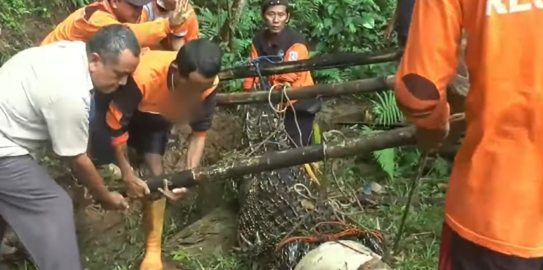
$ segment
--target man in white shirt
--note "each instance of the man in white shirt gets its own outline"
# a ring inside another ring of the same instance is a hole
[[[110,209],[122,209],[129,206],[120,194],[108,190],[86,153],[88,140],[89,118],[93,90],[105,94],[115,91],[120,85],[124,85],[139,63],[140,45],[130,29],[121,25],[113,25],[100,29],[88,43],[63,41],[44,46],[27,49],[15,55],[0,68],[0,217],[0,239],[7,222],[16,233],[33,258],[40,270],[82,270],[76,237],[71,199],[67,194],[32,157],[31,153],[46,141],[51,141],[54,152],[58,155],[69,159],[73,170],[79,179],[102,205]]]

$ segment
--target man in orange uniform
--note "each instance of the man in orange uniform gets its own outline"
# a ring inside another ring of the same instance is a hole
[[[435,148],[447,134],[448,127],[449,107],[446,101],[446,85],[454,75],[458,62],[457,50],[460,44],[463,27],[467,35],[466,61],[470,78],[470,89],[465,103],[467,130],[463,144],[456,157],[447,195],[440,261],[440,269],[463,270],[471,269],[484,270],[498,269],[519,270],[542,269],[543,241],[543,144],[543,37],[535,25],[543,25],[543,3],[538,1],[473,0],[417,0],[411,25],[405,53],[400,66],[395,89],[398,104],[409,120],[417,126],[417,137],[420,147],[427,149]]]
[[[186,1],[187,8],[182,9],[190,13],[184,23],[173,32],[166,39],[162,40],[161,44],[164,49],[177,51],[186,43],[199,37],[199,26],[196,14],[188,1]],[[168,18],[175,10],[178,0],[155,0],[144,6],[141,18],[141,22],[153,21],[159,19]]]
[[[51,43],[63,40],[74,41],[87,41],[100,29],[108,25],[122,23],[128,26],[134,32],[142,47],[149,47],[156,46],[162,40],[170,34],[178,31],[178,28],[182,28],[185,21],[190,15],[191,11],[183,10],[187,5],[180,2],[176,10],[170,14],[167,20],[163,19],[142,23],[138,23],[144,5],[148,4],[151,0],[101,0],[103,1],[93,3],[77,10],[69,16],[62,22],[42,41],[41,45],[45,45]]]
[[[211,126],[215,105],[216,87],[219,81],[217,76],[221,68],[222,53],[218,45],[204,39],[195,39],[184,46],[177,52],[151,50],[142,55],[140,63],[131,80],[114,95],[105,116],[95,117],[91,147],[91,151],[95,165],[103,165],[115,162],[119,166],[130,198],[144,198],[143,219],[146,238],[146,252],[140,270],[161,270],[161,239],[166,199],[154,201],[144,196],[149,192],[147,186],[132,169],[127,156],[127,147],[133,147],[143,159],[152,175],[159,175],[163,173],[162,161],[172,124],[189,121],[193,132],[189,143],[185,170],[198,167],[204,149],[206,132]],[[175,200],[180,197],[167,191],[165,196]]]
[[[284,61],[292,61],[308,59],[309,55],[304,37],[300,33],[286,25],[290,18],[290,11],[287,0],[265,0],[262,5],[262,15],[265,21],[267,28],[257,33],[252,43],[252,48],[251,59],[263,59],[267,58],[271,60],[280,59]],[[294,105],[286,110],[285,117],[285,128],[291,139],[291,143],[294,147],[310,145],[311,141],[314,118],[320,104],[315,100],[302,100],[298,101],[291,101]],[[303,72],[284,74],[269,76],[262,87],[267,89],[271,86],[286,83],[295,88],[297,87],[310,86],[314,84],[310,71]],[[256,85],[260,84],[259,78],[247,78],[243,86],[244,90],[249,91],[253,89]],[[276,87],[277,91],[282,87]]]

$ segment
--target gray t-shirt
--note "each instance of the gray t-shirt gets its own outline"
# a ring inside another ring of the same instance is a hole
[[[54,152],[61,156],[75,156],[86,152],[88,139],[89,112],[91,97],[91,91],[93,86],[89,71],[85,43],[79,42],[63,41],[40,47],[35,47],[22,51],[13,57],[0,68],[0,157],[27,155],[47,141],[51,141]]]

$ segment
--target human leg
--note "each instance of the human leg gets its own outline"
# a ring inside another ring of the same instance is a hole
[[[143,201],[143,228],[145,235],[145,256],[140,266],[140,270],[162,270],[163,268],[161,258],[161,244],[164,221],[164,217],[166,205],[166,199],[163,198],[156,200],[149,198],[145,198]]]
[[[48,175],[46,171],[29,156],[21,156],[17,157],[0,157],[0,214],[15,232],[38,266],[39,270],[82,270],[74,223],[72,201],[63,189]]]
[[[140,266],[140,270],[162,270],[161,251],[161,242],[164,223],[164,219],[166,204],[166,198],[161,198],[157,200],[151,198],[143,198],[143,227],[145,235],[145,256]],[[159,175],[163,173],[163,168],[162,161],[163,153],[145,153],[144,156],[145,163],[152,175]]]
[[[88,153],[95,166],[101,166],[113,163],[115,162],[114,152],[111,143],[112,136],[106,121],[107,103],[110,97],[101,93],[96,93],[94,97],[95,101],[95,109],[94,116],[90,121]]]
[[[160,119],[151,119],[145,116],[139,115],[129,127],[130,138],[127,144],[136,150],[138,154],[143,156],[146,166],[152,175],[159,175],[163,173],[163,168],[162,159],[166,149],[166,146],[171,125],[165,122],[161,122]],[[156,200],[152,198],[145,198],[143,201],[143,228],[145,235],[145,253],[144,258],[140,266],[140,270],[163,270],[161,258],[161,238],[163,230],[165,209],[167,200],[163,198]]]
[[[290,107],[286,112],[284,122],[285,130],[289,136],[289,141],[290,145],[294,148],[307,146],[311,144],[311,140],[313,135],[313,126],[315,115],[310,113],[304,112],[294,112]],[[308,174],[312,181],[318,184],[320,183],[316,173],[319,167],[317,163],[313,163],[311,164],[304,164],[303,166],[307,174]]]
[[[290,108],[286,112],[284,121],[285,129],[290,138],[290,143],[293,148],[301,147],[310,145],[313,132],[313,124],[315,116],[316,115],[304,112],[296,112]]]
[[[539,270],[543,269],[543,258],[522,258],[515,256],[503,254],[478,245],[463,238],[455,232],[446,224],[443,224],[442,241],[440,249],[439,270]]]

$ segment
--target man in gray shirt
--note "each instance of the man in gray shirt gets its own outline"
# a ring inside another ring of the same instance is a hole
[[[89,120],[93,90],[105,94],[115,91],[120,85],[124,85],[139,63],[140,45],[130,29],[121,25],[112,25],[99,30],[88,43],[63,41],[44,46],[27,49],[15,55],[0,68],[0,217],[0,237],[4,232],[7,223],[12,227],[41,270],[82,270],[76,237],[71,199],[67,194],[32,157],[31,153],[45,142],[50,141],[56,154],[69,160],[74,173],[104,207],[111,209],[124,209],[128,204],[120,194],[109,191],[86,153],[89,133]]]

